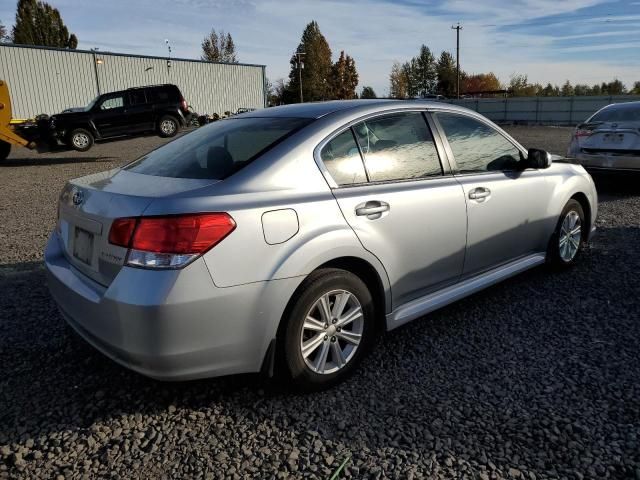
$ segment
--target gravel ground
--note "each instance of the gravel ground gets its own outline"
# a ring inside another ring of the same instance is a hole
[[[355,377],[331,391],[302,395],[253,375],[184,383],[158,383],[123,369],[93,350],[65,327],[46,290],[40,259],[45,239],[55,220],[55,200],[64,180],[124,163],[160,143],[155,137],[101,144],[86,154],[62,152],[33,157],[18,151],[0,171],[4,179],[0,200],[0,403],[0,478],[327,478],[348,458],[340,478],[600,479],[619,478],[640,479],[640,338],[638,273],[640,258],[640,182],[598,179],[606,194],[600,206],[599,233],[575,269],[553,274],[540,267],[385,335]],[[569,129],[514,127],[508,130],[526,146],[537,146],[562,154]]]

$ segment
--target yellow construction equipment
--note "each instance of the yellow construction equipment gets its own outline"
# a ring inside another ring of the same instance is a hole
[[[12,119],[11,103],[8,85],[6,81],[0,79],[0,161],[4,160],[8,157],[12,145],[22,146],[30,148],[35,148],[35,142],[25,139],[16,132],[16,127],[25,124],[29,120]]]

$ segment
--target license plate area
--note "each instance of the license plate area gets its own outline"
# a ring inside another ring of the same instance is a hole
[[[91,233],[78,227],[76,227],[74,231],[73,252],[73,257],[90,266],[92,262],[93,253],[94,235]]]
[[[623,143],[624,139],[624,134],[605,134],[603,140],[604,143],[611,144],[619,144]]]

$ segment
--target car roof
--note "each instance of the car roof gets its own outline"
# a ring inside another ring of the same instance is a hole
[[[612,103],[602,108],[604,109],[629,109],[640,108],[640,101],[630,101],[632,102]]]
[[[468,112],[468,109],[451,104],[424,100],[402,100],[380,99],[361,99],[357,100],[337,100],[331,101],[302,103],[280,106],[266,108],[247,113],[242,114],[243,117],[255,117],[270,118],[279,117],[302,118],[310,118],[317,119],[333,113],[351,111],[351,113],[356,113],[360,110],[364,112],[379,109],[382,111],[403,107],[434,108],[439,108],[446,107],[447,109],[458,110],[462,112]]]

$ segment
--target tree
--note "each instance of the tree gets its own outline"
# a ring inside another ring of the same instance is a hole
[[[636,95],[640,95],[640,81],[635,81],[633,89],[628,93]]]
[[[437,85],[436,87],[437,93],[448,97],[452,97],[456,95],[457,81],[457,71],[455,61],[451,53],[443,50],[436,64],[437,81]]]
[[[527,75],[513,75],[510,80],[509,88],[510,92],[513,96],[536,96],[542,93],[545,89],[539,84],[529,84]]]
[[[368,86],[364,86],[362,89],[360,96],[361,99],[376,99],[377,97],[376,93],[375,92],[372,87]]]
[[[300,71],[296,54],[293,54],[290,60],[291,69],[290,69],[288,86],[285,96],[285,103],[292,103],[299,102],[300,81],[298,76],[302,76],[302,88],[304,101],[315,101],[324,100],[330,97],[331,91],[330,80],[332,76],[333,64],[331,58],[331,50],[326,39],[322,34],[316,21],[312,21],[306,26],[296,52],[304,52],[304,67]]]
[[[574,88],[571,84],[569,80],[567,80],[563,85],[561,92],[562,96],[574,96]]]
[[[574,87],[574,95],[579,96],[586,96],[591,94],[591,89],[589,85],[583,84],[576,84]]]
[[[391,71],[389,78],[390,82],[390,95],[392,98],[403,99],[408,97],[408,79],[403,67],[399,62],[394,62]]]
[[[234,43],[231,34],[223,31],[217,32],[213,28],[210,33],[202,40],[202,52],[201,59],[206,61],[232,63],[238,63]]]
[[[613,81],[608,83],[607,86],[608,94],[611,95],[621,95],[626,93],[626,88],[624,84],[618,79],[614,79]]]
[[[0,42],[4,41],[7,36],[7,31],[5,27],[0,20]]]
[[[552,84],[550,83],[549,83],[541,90],[540,95],[543,96],[553,96],[554,94],[554,88]]]
[[[493,72],[490,72],[486,74],[480,74],[464,75],[461,79],[461,93],[491,92],[492,91],[501,90],[502,86],[499,80]]]
[[[59,11],[47,3],[42,1],[32,0],[18,0],[15,22],[12,31],[12,39],[14,43],[28,45],[34,45],[75,49],[77,46],[78,40],[75,34],[70,34],[62,19]]]
[[[282,105],[284,102],[284,93],[286,90],[287,86],[284,79],[280,78],[273,82],[267,80],[268,105],[273,106]]]
[[[413,63],[415,63],[415,58],[410,61],[402,64],[401,70],[405,80],[406,84],[406,96],[412,98],[417,97],[417,87],[415,83],[415,78],[413,74]]]
[[[418,56],[414,57],[411,62],[411,72],[412,84],[415,90],[416,95],[424,98],[435,91],[437,83],[437,71],[434,57],[429,48],[423,44],[420,48]]]
[[[332,67],[331,76],[331,97],[337,99],[352,99],[357,97],[356,90],[358,82],[358,75],[353,58],[341,51],[340,57]]]
[[[590,93],[592,94],[590,95],[598,96],[602,94],[602,90],[600,85],[598,84],[594,84],[591,88]]]

